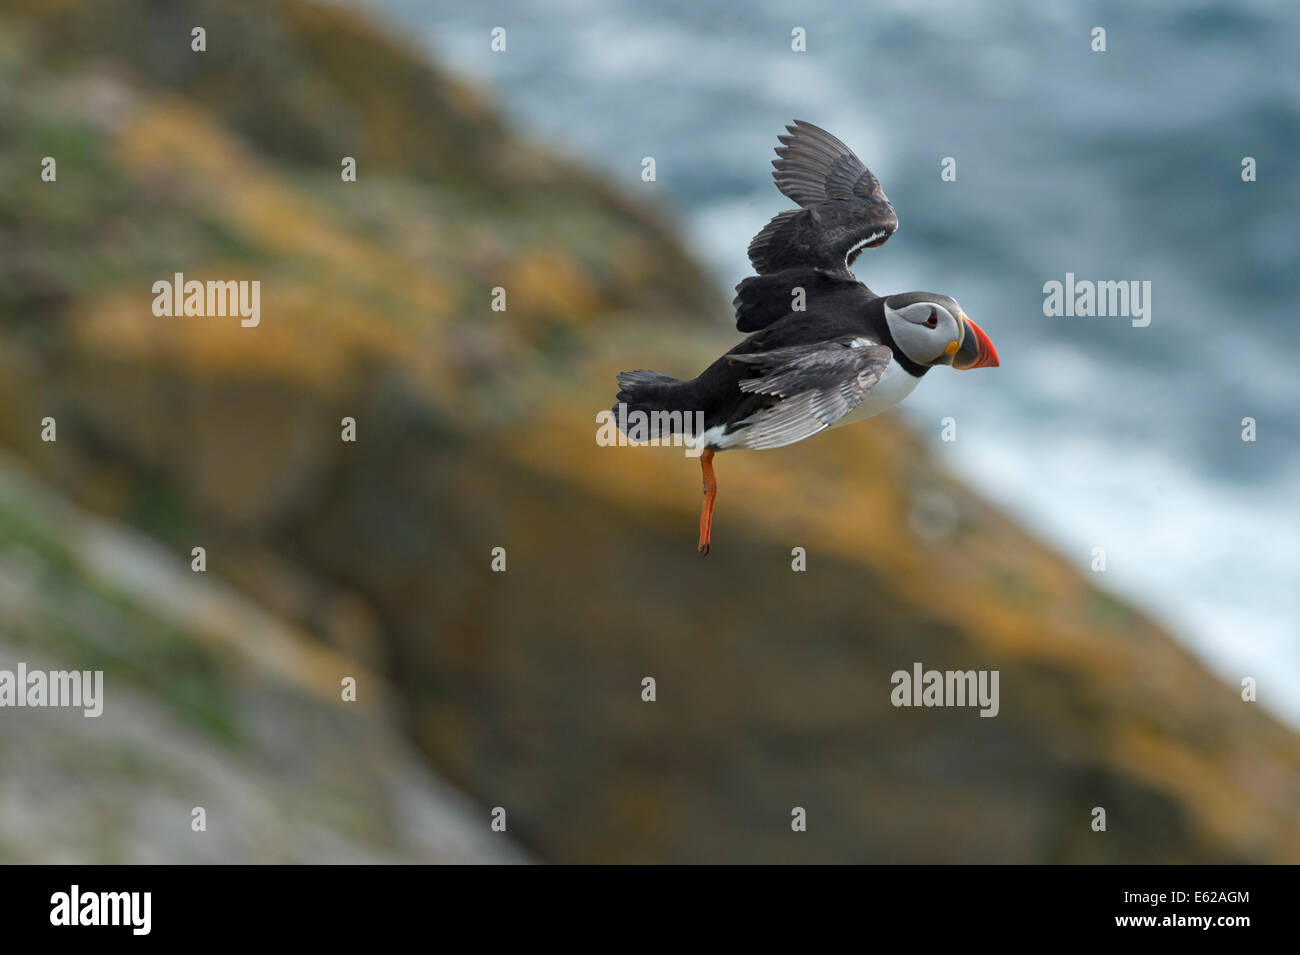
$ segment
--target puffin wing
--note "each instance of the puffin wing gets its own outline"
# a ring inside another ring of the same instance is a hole
[[[773,177],[779,190],[803,208],[830,200],[883,200],[888,207],[888,202],[876,178],[844,143],[823,129],[801,120],[796,120],[787,128],[787,134],[778,137],[782,145],[776,148],[778,158],[771,163],[775,168]]]
[[[737,293],[732,303],[735,312],[737,329],[742,332],[754,332],[764,329],[793,311],[798,293],[802,298],[802,309],[806,310],[810,305],[823,301],[831,295],[858,292],[867,299],[876,297],[864,285],[842,275],[813,268],[796,268],[775,273],[746,277],[735,288]]]
[[[881,246],[898,227],[898,219],[878,180],[845,144],[823,129],[797,119],[780,138],[773,177],[779,190],[802,207],[777,214],[752,241],[747,252],[757,272],[764,274],[798,266],[822,268],[851,275],[847,270],[863,248]]]
[[[891,349],[859,336],[844,336],[813,344],[784,347],[765,352],[729,355],[729,360],[755,366],[756,376],[740,380],[739,387],[742,392],[775,397],[776,402],[763,410],[744,430],[744,447],[757,450],[776,448],[800,441],[829,427],[861,404],[867,393],[879,380],[892,358]]]

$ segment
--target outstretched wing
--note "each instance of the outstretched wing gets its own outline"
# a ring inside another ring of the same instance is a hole
[[[861,337],[845,336],[819,343],[791,346],[758,353],[729,355],[730,360],[755,366],[757,375],[740,381],[740,390],[749,393],[772,396],[779,399],[744,428],[744,446],[756,450],[776,448],[800,441],[829,427],[861,404],[870,388],[877,383],[893,356],[890,349]]]
[[[778,159],[773,160],[775,183],[782,193],[803,207],[834,199],[878,199],[888,203],[877,179],[842,141],[816,126],[796,119],[792,125],[787,126],[788,134],[777,137],[783,145],[776,148]]]
[[[816,267],[845,274],[863,248],[882,245],[898,227],[897,217],[879,182],[845,144],[821,128],[797,119],[780,138],[773,176],[779,190],[802,207],[777,214],[751,242],[748,255],[759,275],[794,267]]]

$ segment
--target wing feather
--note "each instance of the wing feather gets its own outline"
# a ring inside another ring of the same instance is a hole
[[[779,138],[773,178],[780,191],[801,207],[779,213],[750,241],[749,258],[760,275],[798,267],[813,267],[852,276],[849,267],[863,248],[882,245],[898,227],[897,217],[878,180],[845,144],[823,129],[801,120],[795,120]]]
[[[826,342],[775,349],[767,352],[729,356],[731,360],[754,365],[758,374],[739,383],[740,391],[768,395],[779,399],[744,427],[744,447],[757,450],[776,448],[800,441],[829,427],[861,404],[870,388],[877,383],[892,358],[891,349],[860,337],[843,337]]]

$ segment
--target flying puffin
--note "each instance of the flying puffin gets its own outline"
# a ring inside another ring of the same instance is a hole
[[[656,438],[678,433],[701,452],[704,498],[699,527],[698,551],[708,554],[717,485],[713,470],[714,452],[738,448],[760,450],[787,446],[830,428],[876,415],[901,402],[935,364],[964,369],[998,366],[998,354],[989,338],[950,296],[926,291],[877,296],[848,270],[863,249],[880,246],[897,230],[898,217],[876,178],[843,142],[817,126],[797,119],[780,138],[773,177],[779,190],[801,208],[780,212],[752,239],[747,252],[757,274],[740,281],[734,302],[737,330],[751,334],[692,380],[683,381],[650,370],[619,373],[615,416],[624,430],[633,411],[664,429]],[[690,432],[702,412],[703,432]]]

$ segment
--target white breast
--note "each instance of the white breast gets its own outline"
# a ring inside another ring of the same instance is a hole
[[[904,399],[916,386],[920,379],[910,374],[895,361],[891,360],[878,382],[868,390],[862,404],[831,426],[833,428],[857,422],[884,412]]]

